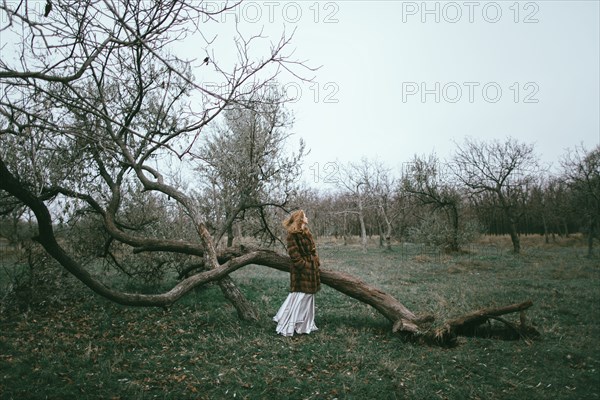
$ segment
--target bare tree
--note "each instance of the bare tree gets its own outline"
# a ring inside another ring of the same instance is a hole
[[[369,182],[373,173],[371,165],[367,159],[363,159],[360,163],[349,163],[346,165],[341,165],[339,168],[340,173],[338,182],[338,186],[350,196],[354,203],[353,207],[342,211],[344,214],[353,214],[357,216],[360,226],[361,245],[364,253],[367,251],[367,243],[368,243],[365,217],[370,187]]]
[[[200,185],[204,193],[203,202],[207,208],[206,212],[215,225],[215,236],[217,241],[227,234],[227,246],[233,245],[234,231],[233,226],[236,221],[252,219],[250,213],[257,222],[252,229],[251,235],[264,237],[271,242],[277,240],[277,236],[268,220],[273,208],[284,208],[298,189],[297,178],[300,174],[300,163],[304,154],[304,144],[301,138],[295,152],[286,154],[286,147],[290,135],[289,130],[293,122],[290,114],[284,107],[284,97],[274,86],[265,93],[255,97],[261,96],[259,103],[255,109],[247,109],[236,107],[226,111],[224,123],[216,127],[212,135],[207,138],[198,153]]]
[[[431,154],[428,158],[415,156],[411,162],[407,164],[403,172],[403,187],[407,192],[416,197],[421,204],[431,207],[432,212],[443,211],[446,215],[448,221],[451,227],[451,232],[450,237],[444,239],[447,249],[451,251],[460,251],[460,231],[461,227],[460,223],[462,200],[460,193],[450,182],[450,176],[444,171],[444,167],[435,154]]]
[[[569,237],[569,223],[573,218],[574,211],[573,208],[573,194],[562,176],[555,176],[550,179],[545,189],[544,195],[545,199],[547,212],[552,228],[552,233],[556,232],[559,236]]]
[[[389,169],[379,170],[373,190],[373,194],[377,202],[377,209],[380,220],[380,225],[383,225],[382,230],[380,227],[380,244],[382,247],[384,241],[386,250],[392,250],[392,238],[394,223],[398,212],[394,198],[396,183],[389,173]]]
[[[285,54],[291,38],[284,34],[264,57],[253,57],[249,49],[269,39],[259,36],[238,36],[231,41],[240,61],[229,65],[219,63],[217,57],[209,64],[179,54],[171,47],[175,40],[193,37],[205,42],[205,50],[211,47],[214,39],[204,38],[200,29],[218,14],[238,5],[224,2],[218,12],[207,11],[201,3],[180,1],[134,2],[113,2],[97,1],[56,3],[48,16],[38,15],[33,2],[0,3],[0,14],[9,21],[1,35],[13,38],[14,47],[3,46],[3,54],[13,54],[0,60],[0,139],[2,146],[0,157],[0,188],[15,201],[30,208],[36,215],[39,231],[38,240],[47,251],[75,276],[95,291],[115,301],[128,304],[168,304],[190,289],[189,284],[154,298],[114,291],[97,280],[56,239],[54,229],[55,216],[63,213],[59,202],[98,214],[112,244],[119,243],[134,248],[134,253],[168,251],[202,256],[207,267],[213,270],[219,266],[215,239],[207,229],[208,222],[189,192],[180,187],[172,172],[185,168],[195,143],[208,124],[224,111],[233,107],[253,109],[272,100],[258,99],[252,95],[272,83],[281,71],[289,71],[302,79],[295,71],[308,71],[304,65]],[[200,243],[180,241],[176,231],[165,237],[149,234],[127,224],[127,187],[139,184],[143,191],[166,197],[177,204],[200,239]],[[254,312],[227,276],[219,282],[225,294],[234,304],[243,318],[253,318]],[[226,84],[226,93],[215,92],[199,78],[207,73],[209,67],[214,76]]]
[[[365,158],[360,166],[366,186],[368,197],[369,208],[374,209],[379,230],[380,242],[380,247],[384,247],[388,250],[392,249],[391,241],[394,227],[394,223],[399,213],[398,202],[396,201],[397,191],[397,183],[391,173],[390,169],[378,160],[366,160]]]
[[[532,223],[534,231],[541,229],[546,243],[550,243],[550,235],[555,242],[557,234],[568,237],[569,233],[568,225],[573,223],[574,217],[574,202],[572,193],[565,181],[564,177],[557,175],[539,175],[530,188],[530,194],[527,206],[529,217],[533,219]]]
[[[536,220],[541,220],[544,238],[547,245],[550,241],[549,237],[550,235],[550,228],[552,220],[551,210],[548,203],[548,182],[542,179],[538,179],[530,189],[531,192],[530,201],[528,205],[528,214]]]
[[[588,151],[582,147],[577,148],[573,151],[569,151],[562,160],[564,179],[574,193],[574,199],[576,208],[579,214],[586,223],[587,227],[588,247],[588,257],[593,257],[593,245],[594,239],[600,230],[600,146]]]
[[[512,138],[508,138],[503,142],[496,140],[488,142],[467,138],[462,145],[458,145],[451,165],[457,178],[463,183],[473,197],[485,192],[493,194],[497,198],[499,206],[509,222],[509,231],[515,254],[520,252],[520,242],[517,224],[520,214],[519,205],[521,196],[527,191],[527,187],[533,180],[539,168],[533,145],[522,143]]]

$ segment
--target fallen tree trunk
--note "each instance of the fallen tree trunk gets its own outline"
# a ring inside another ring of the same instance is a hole
[[[442,327],[433,330],[428,327],[435,319],[430,315],[416,315],[391,295],[380,290],[355,277],[342,272],[321,268],[321,281],[332,288],[373,307],[385,317],[393,323],[392,329],[394,333],[404,332],[422,337],[429,341],[433,341],[439,344],[450,345],[455,342],[456,336],[487,322],[491,319],[497,319],[508,325],[524,337],[536,336],[537,332],[533,328],[526,326],[524,311],[533,305],[531,301],[495,308],[488,308],[475,311],[445,322]],[[289,257],[272,252],[261,250],[253,250],[255,254],[264,253],[254,263],[288,272],[292,264]],[[250,250],[242,248],[238,249],[228,249],[219,256],[224,260],[238,257]],[[500,318],[500,316],[520,311],[520,324],[516,326]]]
[[[347,295],[373,307],[394,324],[397,331],[404,331],[414,333],[419,333],[421,329],[418,324],[432,320],[431,316],[424,316],[420,317],[416,315],[391,295],[382,291],[351,275],[345,273],[324,268],[321,268],[321,282]],[[284,271],[289,272],[292,264],[289,257],[273,253],[270,257],[262,259],[260,264],[269,267]]]
[[[394,332],[401,331],[416,333],[420,332],[419,324],[432,321],[432,316],[417,316],[391,295],[380,290],[349,274],[324,268],[320,269],[322,283],[332,288],[373,307],[394,324]],[[265,266],[289,273],[292,263],[288,256],[269,251],[257,249],[252,249],[242,246],[238,248],[227,248],[219,253],[218,260],[223,265],[244,255],[255,254],[254,260],[245,262],[245,265],[250,263]],[[196,264],[182,272],[181,277],[189,274],[192,268],[202,269],[202,264]]]

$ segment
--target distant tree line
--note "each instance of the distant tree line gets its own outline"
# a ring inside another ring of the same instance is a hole
[[[390,250],[393,241],[424,243],[451,251],[458,251],[478,235],[512,235],[514,252],[520,252],[519,235],[544,235],[546,242],[575,233],[583,233],[588,240],[588,254],[593,255],[593,245],[600,232],[600,146],[588,151],[580,147],[566,153],[560,162],[561,171],[553,173],[539,165],[533,146],[511,139],[487,142],[466,139],[452,159],[443,162],[435,155],[415,156],[396,172],[379,161],[364,159],[357,163],[335,164],[329,178],[334,185],[328,190],[300,186],[294,182],[304,150],[304,143],[298,155],[286,156],[284,149],[288,135],[274,128],[276,120],[284,126],[287,116],[277,116],[284,111],[277,107],[260,114],[248,112],[217,126],[201,145],[195,171],[196,181],[190,182],[195,203],[202,213],[210,216],[208,230],[227,246],[252,238],[263,243],[276,243],[282,234],[279,222],[288,210],[303,207],[310,216],[312,228],[318,236],[335,236],[345,243],[357,237],[366,250],[368,237]],[[139,232],[166,237],[173,233],[191,240],[197,235],[194,229],[187,229],[185,212],[168,198],[147,193],[134,185],[125,194],[124,220]],[[87,237],[89,250],[95,254],[107,254],[109,235],[101,228],[93,213],[69,213],[68,201],[59,222],[59,234]],[[14,244],[30,236],[36,226],[19,211],[3,215],[0,235]],[[189,267],[179,257],[164,259],[158,256],[154,261],[162,265],[171,263],[182,271]],[[148,260],[143,259],[139,275],[147,277]],[[467,155],[480,158],[468,160]]]
[[[520,251],[520,235],[544,235],[546,241],[577,232],[582,233],[588,238],[589,254],[593,254],[593,244],[600,231],[600,146],[590,150],[579,147],[569,151],[561,158],[559,172],[552,172],[540,165],[533,146],[508,137],[505,141],[479,141],[468,138],[456,146],[456,151],[449,160],[442,161],[434,154],[423,156],[416,155],[397,172],[378,161],[364,159],[357,163],[339,165],[333,190],[305,189],[296,201],[312,213],[315,233],[346,238],[351,236],[378,237],[381,247],[391,247],[391,239],[427,243],[455,251],[478,234],[510,235],[515,253]]]

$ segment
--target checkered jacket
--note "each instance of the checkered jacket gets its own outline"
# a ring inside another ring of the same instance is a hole
[[[290,292],[294,292],[315,293],[320,290],[320,261],[316,251],[316,247],[312,236],[309,231],[288,233],[287,238],[287,247],[288,253],[293,263],[290,273]]]

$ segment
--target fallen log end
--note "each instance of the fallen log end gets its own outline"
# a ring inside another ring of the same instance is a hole
[[[455,343],[458,335],[469,336],[481,336],[498,337],[506,339],[522,339],[529,340],[534,339],[540,336],[539,332],[534,328],[526,323],[525,310],[533,305],[533,301],[527,301],[522,303],[510,305],[505,307],[484,309],[473,312],[445,322],[443,326],[434,330],[430,338],[437,343],[443,345],[451,345]],[[519,323],[513,323],[501,317],[502,315],[519,312]],[[504,329],[493,329],[490,324],[490,320],[495,320],[504,324]],[[487,328],[480,328],[484,323],[488,323]]]
[[[393,324],[392,331],[393,333],[406,332],[414,334],[418,334],[420,331],[419,327],[415,322],[405,319],[399,319]]]

